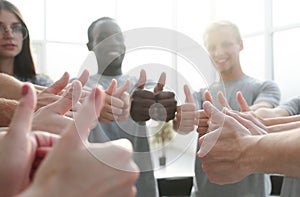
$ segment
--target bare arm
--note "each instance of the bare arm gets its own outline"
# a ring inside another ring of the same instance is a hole
[[[300,138],[300,128],[292,130],[286,132],[282,132],[276,133],[260,136],[254,136],[259,139],[254,141],[254,143],[246,150],[245,161],[250,159],[246,159],[249,155],[252,161],[249,164],[249,168],[252,168],[252,171],[258,173],[273,173],[282,174],[293,177],[300,177],[300,159],[298,154],[300,146],[299,142]]]
[[[281,132],[264,135],[252,135],[249,128],[255,128],[253,124],[247,120],[242,121],[242,118],[238,121],[233,117],[225,115],[230,111],[224,109],[225,114],[221,112],[208,102],[204,102],[204,109],[210,119],[211,125],[214,129],[199,139],[200,146],[201,148],[197,154],[198,158],[202,160],[202,165],[203,171],[207,174],[210,181],[220,184],[234,183],[253,173],[272,173],[283,174],[295,177],[300,177],[300,159],[298,155],[300,135],[300,128],[285,132]]]
[[[10,123],[12,117],[15,109],[19,102],[15,100],[8,99],[2,98],[0,98],[0,127],[7,127]]]
[[[278,107],[274,108],[262,108],[258,109],[255,111],[255,115],[261,118],[272,118],[277,117],[290,116],[289,112],[285,109]]]
[[[255,111],[261,108],[273,108],[273,105],[271,103],[264,101],[260,101],[256,103],[249,107],[251,111]]]
[[[9,75],[2,73],[0,73],[0,97],[3,98],[19,100],[19,99],[21,96],[21,91],[20,91],[23,84],[22,82]]]

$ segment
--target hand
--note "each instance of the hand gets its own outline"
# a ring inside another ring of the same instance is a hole
[[[213,124],[218,125],[217,129],[206,134],[199,139],[200,149],[198,153],[197,152],[197,157],[202,160],[202,166],[203,170],[207,175],[210,181],[214,183],[222,184],[233,183],[239,181],[250,174],[249,170],[244,164],[247,160],[243,163],[242,159],[244,155],[244,151],[249,143],[248,138],[251,134],[249,130],[242,125],[236,120],[232,117],[226,115],[214,107],[211,103],[206,101],[203,105],[204,109],[210,120]]]
[[[60,97],[60,99],[43,107],[42,107],[34,113],[34,115],[32,125],[32,130],[37,130],[51,132],[49,133],[61,134],[64,130],[66,125],[67,125],[74,119],[70,118],[74,114],[70,113],[69,113],[68,117],[64,115],[69,112],[69,111],[78,101],[81,95],[81,91],[82,87],[80,82],[76,80],[75,79],[72,83],[71,87],[69,88],[64,96]]]
[[[31,132],[31,123],[36,103],[36,99],[32,84],[24,83],[21,93],[22,97],[16,109],[9,127],[6,132],[1,132],[0,143],[0,160],[2,161],[0,164],[0,187],[1,195],[6,196],[14,196],[26,188],[31,182],[30,178],[34,173],[35,169],[38,165],[38,162],[42,159],[49,149],[58,138],[58,136],[43,132]]]
[[[37,88],[38,95],[37,96],[37,105],[36,110],[40,108],[56,101],[60,99],[62,94],[68,89],[69,75],[69,73],[65,72],[63,76],[58,80],[55,82],[50,86],[46,88],[44,87],[39,87],[38,89],[36,85],[35,88]],[[84,70],[78,79],[78,81],[80,81],[82,85],[82,87],[86,84],[89,74],[87,70]],[[80,101],[81,99],[82,101],[87,94],[88,96],[88,92],[84,91],[83,91],[81,95]]]
[[[260,122],[260,120],[256,118],[250,113],[237,112],[237,111],[225,109],[224,112],[225,113],[230,116],[232,117],[245,127],[250,131],[252,135],[263,135],[268,133],[268,128]]]
[[[169,120],[173,120],[175,118],[175,114],[177,110],[177,102],[175,98],[175,94],[173,92],[167,91],[161,91],[156,93],[155,93],[154,97],[156,102],[155,105],[150,108],[150,113],[152,118],[155,120],[163,121],[168,122]]]
[[[154,88],[153,92],[144,90],[144,86],[146,82],[146,72],[143,70],[141,70],[140,75],[138,82],[138,89],[133,92],[132,97],[131,108],[130,112],[132,119],[136,121],[136,122],[145,121],[149,120],[151,118],[155,120],[163,121],[167,122],[175,117],[176,109],[177,102],[175,98],[175,93],[167,91],[162,91],[165,84],[166,79],[166,75],[164,72],[161,74],[156,86]]]
[[[37,106],[36,110],[40,108],[56,101],[59,100],[60,96],[59,95],[67,85],[69,81],[69,75],[66,71],[63,76],[58,80],[55,82],[50,86],[41,91],[37,96]]]
[[[129,114],[130,105],[129,100],[129,96],[127,92],[126,91],[128,88],[130,84],[131,83],[127,80],[124,85],[118,88],[116,88],[117,84],[117,80],[112,80],[111,84],[110,85],[105,92],[106,93],[105,100],[105,104],[103,109],[98,119],[100,122],[107,123],[117,120],[120,121],[124,121],[128,120]]]
[[[104,103],[104,92],[97,88],[94,88],[89,96],[83,104],[81,108],[74,118],[76,119],[68,125],[65,132],[45,159],[38,170],[31,186],[21,196],[80,196],[123,196],[130,197],[135,195],[136,191],[134,184],[138,176],[138,169],[132,158],[132,147],[128,140],[119,140],[112,143],[91,144],[87,142],[89,131],[97,120]]]
[[[151,106],[155,104],[155,98],[154,93],[146,90],[145,90],[138,89],[133,92],[132,97],[130,113],[131,117],[134,121],[139,122],[148,121],[151,117],[150,118],[150,113],[149,111]]]
[[[197,131],[199,135],[199,137],[207,133],[208,131],[208,123],[209,119],[205,111],[203,110],[198,110],[196,113],[196,119]],[[207,89],[204,94],[205,98],[205,100],[210,102],[213,103],[213,100],[211,95],[209,91]]]
[[[173,126],[174,130],[182,134],[187,134],[194,130],[194,126],[196,117],[196,107],[192,95],[188,86],[186,84],[184,87],[184,92],[186,97],[185,102],[185,103],[180,106],[177,107],[177,110],[176,117],[173,122]]]
[[[131,103],[130,114],[132,119],[137,122],[142,122],[147,121],[151,118],[150,115],[149,110],[152,105],[155,104],[155,98],[154,93],[150,91],[144,90],[144,88],[146,81],[146,74],[145,70],[141,69],[140,76],[138,82],[138,87],[133,93],[131,97]]]
[[[208,118],[204,110],[199,110],[197,114],[198,122],[198,126],[197,131],[201,137],[203,135],[208,131]],[[240,106],[241,111],[244,112],[249,111],[250,109],[248,105],[241,92],[237,92],[236,97],[237,100]],[[231,108],[227,100],[221,91],[220,90],[217,94],[218,101],[223,109],[225,106],[226,108],[231,109]],[[213,104],[213,100],[211,95],[209,91],[207,89],[204,94],[205,95],[205,99]],[[210,129],[214,130],[212,123],[210,126]]]

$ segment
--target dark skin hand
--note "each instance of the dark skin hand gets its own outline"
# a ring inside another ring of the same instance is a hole
[[[153,92],[146,90],[144,90],[144,86],[146,82],[146,72],[142,69],[138,83],[138,87],[132,95],[131,107],[130,114],[133,120],[137,122],[142,122],[147,121],[152,118],[152,119],[157,120],[169,122],[167,121],[174,119],[176,111],[177,106],[177,102],[175,98],[175,93],[168,91],[162,91],[165,84],[166,78],[165,73],[162,73],[156,86]]]

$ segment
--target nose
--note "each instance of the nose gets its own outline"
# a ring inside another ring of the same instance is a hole
[[[3,33],[3,37],[6,38],[12,38],[14,35],[11,29],[9,28],[5,28],[5,31]]]

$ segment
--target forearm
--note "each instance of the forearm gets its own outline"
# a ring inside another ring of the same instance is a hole
[[[295,122],[299,122],[300,120],[300,115],[296,115],[294,116],[290,116],[278,117],[263,119],[263,123],[267,126],[270,126],[275,125],[288,123]]]
[[[19,101],[13,100],[8,99],[0,98],[0,127],[6,127],[10,124],[11,118],[12,118],[16,107],[17,107]]]
[[[259,101],[261,102],[258,102],[249,107],[251,111],[255,111],[263,108],[268,108],[266,109],[270,108],[273,108],[272,104],[268,102],[263,101]]]
[[[0,73],[0,88],[1,86],[0,97],[2,98],[19,100],[21,96],[21,89],[23,84],[24,83],[20,81],[11,76],[6,74]]]
[[[300,163],[299,150],[300,146],[299,142],[300,138],[300,129],[296,129],[288,132],[284,132],[276,133],[260,136],[253,136],[252,142],[253,142],[251,147],[250,145],[246,152],[245,157],[248,157],[249,163],[249,168],[252,173],[274,173],[288,175],[286,176],[300,177]]]
[[[289,112],[286,110],[282,108],[277,107],[275,108],[260,108],[256,110],[255,110],[254,114],[257,116],[261,118],[274,118],[290,116]]]
[[[287,131],[295,129],[300,128],[300,121],[296,121],[298,122],[292,122],[281,124],[273,125],[268,127],[268,132],[271,133],[276,132],[280,132]]]

